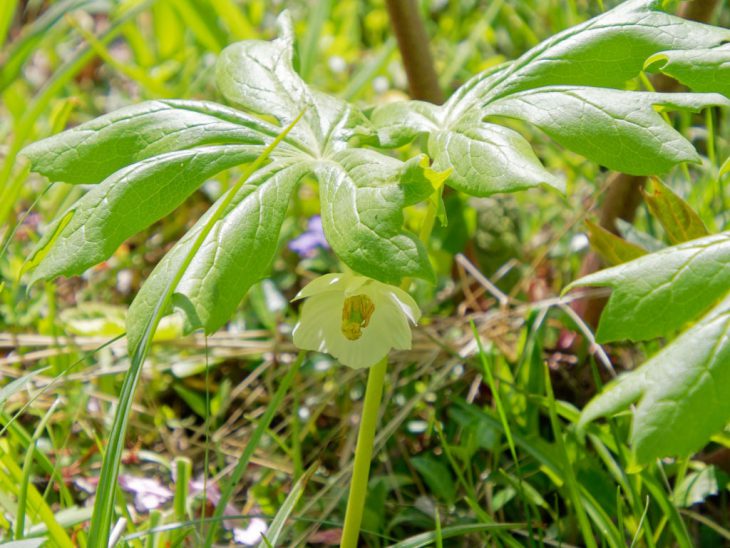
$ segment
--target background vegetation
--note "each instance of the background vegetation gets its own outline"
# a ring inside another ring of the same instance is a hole
[[[689,459],[668,459],[640,469],[632,464],[628,449],[629,415],[591,427],[584,438],[575,433],[580,409],[612,375],[606,359],[619,371],[632,369],[663,346],[663,341],[595,347],[589,329],[568,305],[556,306],[556,298],[590,260],[585,220],[597,220],[611,174],[535,133],[531,140],[548,169],[566,177],[566,196],[544,189],[484,199],[447,195],[448,226],[435,229],[431,248],[439,275],[438,285],[418,284],[414,288],[426,319],[416,331],[413,351],[395,355],[388,376],[362,537],[367,546],[589,544],[594,535],[606,545],[715,546],[730,542],[728,433],[717,435],[704,451]],[[25,145],[125,105],[159,97],[222,100],[211,75],[217,54],[233,41],[274,36],[275,16],[286,6],[295,19],[298,73],[315,88],[372,106],[407,97],[407,82],[384,3],[376,0],[266,2],[262,0],[34,1],[5,0],[0,7],[0,158],[0,278],[0,372],[5,380],[0,392],[0,527],[6,540],[26,539],[24,546],[86,546],[86,531],[106,436],[129,359],[123,339],[125,309],[159,259],[241,172],[234,169],[210,180],[173,215],[123,244],[111,259],[79,276],[28,287],[20,271],[44,224],[64,211],[84,190],[32,176],[19,151]],[[288,374],[296,357],[289,335],[298,313],[289,301],[312,276],[339,269],[335,255],[321,246],[306,251],[294,245],[319,209],[315,185],[304,184],[289,208],[272,277],[254,288],[224,330],[210,337],[181,337],[181,323],[173,316],[162,325],[145,368],[123,456],[117,541],[120,546],[199,546],[240,453],[255,440],[255,451],[226,511],[219,542],[256,544],[262,531],[282,545],[325,545],[338,543],[365,379],[364,373],[343,368],[324,355],[308,355],[292,378]],[[421,3],[440,85],[446,96],[472,75],[516,56],[552,35],[614,5],[565,0],[502,2],[432,0]],[[663,181],[689,202],[712,232],[727,230],[729,197],[717,170],[730,153],[727,111],[712,109],[705,115],[676,114],[671,121],[703,154],[703,164],[675,169]],[[626,238],[654,251],[670,241],[649,208],[641,203],[633,225],[618,223]],[[727,28],[730,15],[725,2],[712,21]],[[419,227],[423,209],[408,210],[406,224]],[[255,429],[268,411],[276,414],[264,433]],[[406,160],[416,148],[396,151]]]

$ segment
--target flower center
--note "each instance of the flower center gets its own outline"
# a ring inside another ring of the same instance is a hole
[[[365,295],[354,295],[356,296],[346,297],[343,305],[342,316],[341,331],[348,340],[358,340],[362,335],[362,329],[368,326],[369,322],[374,311],[375,307],[371,299]]]

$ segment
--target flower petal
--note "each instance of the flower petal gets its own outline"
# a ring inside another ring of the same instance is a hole
[[[340,330],[341,318],[341,312],[344,301],[344,293],[331,291],[324,293],[320,293],[311,297],[303,304],[300,315],[300,319],[293,331],[293,343],[301,349],[332,353],[328,343],[332,336]]]
[[[419,307],[415,300],[406,291],[394,286],[388,287],[391,298],[414,325],[417,323],[421,316],[421,312]]]
[[[392,348],[401,349],[411,349],[412,334],[409,321],[415,324],[420,317],[420,311],[416,303],[408,293],[396,287],[365,277],[349,273],[326,275],[311,282],[295,298],[308,298],[301,309],[300,321],[295,327],[293,333],[294,342],[299,348],[329,353],[343,364],[355,368],[370,367],[385,357]],[[373,302],[374,310],[367,324],[363,323],[360,338],[353,340],[349,339],[342,333],[342,316],[345,299],[364,294]]]
[[[292,300],[297,300],[313,296],[328,291],[340,291],[344,290],[341,286],[345,276],[345,274],[339,273],[332,273],[321,276],[315,279],[306,285]]]

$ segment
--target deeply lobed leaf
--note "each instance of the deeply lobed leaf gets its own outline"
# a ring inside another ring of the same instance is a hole
[[[281,225],[292,193],[296,184],[306,171],[306,166],[294,163],[274,163],[261,170],[237,192],[219,219],[210,230],[174,290],[171,304],[185,314],[187,332],[203,327],[207,334],[216,331],[227,321],[251,286],[265,276],[276,253]],[[157,304],[159,295],[175,278],[182,260],[186,257],[221,201],[227,199],[224,194],[165,256],[146,281],[130,307],[127,323],[127,330],[130,349],[140,339],[148,318]]]
[[[173,211],[209,177],[223,170],[252,160],[261,152],[261,146],[229,145],[199,148],[169,153],[145,160],[116,172],[83,196],[60,218],[50,225],[29,259],[32,264],[39,253],[44,258],[33,272],[32,281],[81,274],[88,268],[108,258],[125,240]]]
[[[400,146],[421,134],[430,134],[429,153],[440,167],[449,164],[454,169],[450,184],[465,192],[481,196],[497,192],[511,192],[544,183],[561,189],[560,181],[548,174],[522,137],[518,135],[507,137],[499,126],[482,122],[488,116],[508,116],[536,125],[561,144],[605,166],[634,174],[661,174],[679,163],[700,160],[692,145],[663,121],[653,109],[655,105],[694,110],[714,105],[727,106],[730,102],[716,95],[652,94],[615,90],[640,73],[647,58],[662,51],[695,52],[703,61],[701,73],[695,80],[702,91],[724,91],[723,85],[713,90],[710,80],[723,78],[712,74],[711,67],[723,60],[726,53],[723,43],[730,40],[730,31],[680,18],[661,11],[661,2],[653,0],[631,0],[598,17],[558,34],[535,47],[518,59],[475,76],[465,84],[441,108],[417,102],[388,104],[375,110],[373,118],[382,146]]]
[[[55,181],[76,184],[95,184],[128,165],[169,152],[205,145],[242,144],[261,144],[278,133],[277,128],[238,111],[211,102],[171,100],[145,102],[117,110],[59,134],[32,144],[23,149],[22,153],[31,160],[33,170]]]

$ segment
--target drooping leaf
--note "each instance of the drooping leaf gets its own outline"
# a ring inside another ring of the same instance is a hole
[[[635,371],[620,377],[610,385],[583,410],[579,424],[581,428],[597,418],[615,413],[638,401],[631,430],[631,445],[639,464],[646,464],[659,457],[675,456],[684,457],[701,448],[713,434],[721,430],[730,420],[730,399],[726,390],[730,384],[730,294],[701,320]],[[727,259],[721,266],[726,272],[730,263]],[[725,292],[730,285],[725,284]]]
[[[599,342],[622,340],[642,340],[669,335],[704,312],[726,294],[730,285],[730,231],[694,240],[653,253],[624,264],[591,274],[572,283],[565,290],[585,286],[608,286],[614,289],[601,317],[596,337]]]
[[[402,230],[403,221],[402,208],[407,205],[405,189],[409,187],[432,189],[431,183],[425,175],[419,158],[414,158],[405,164],[372,151],[362,150],[346,150],[332,155],[332,161],[316,162],[314,172],[320,183],[320,197],[322,204],[322,221],[325,235],[333,249],[342,260],[356,272],[396,285],[404,276],[432,277],[427,255],[422,243],[414,236]]]
[[[37,254],[43,254],[43,259],[33,272],[32,281],[52,278],[61,275],[75,275],[83,273],[86,269],[108,258],[123,241],[171,212],[209,177],[225,169],[250,161],[258,155],[262,147],[243,145],[229,145],[198,148],[169,153],[142,161],[116,172],[79,199],[63,217],[50,226],[32,254],[30,260]]]
[[[644,200],[652,214],[660,222],[672,244],[677,244],[709,235],[708,231],[698,214],[692,209],[690,205],[657,179],[653,177],[650,189],[643,191]]]
[[[705,107],[719,105],[730,106],[730,101],[717,94],[664,94],[615,90],[602,88],[555,86],[521,92],[489,104],[484,109],[484,114],[516,118],[534,124],[562,145],[612,169],[635,175],[647,175],[665,172],[680,162],[699,162],[699,156],[692,145],[674,129],[654,110],[655,106],[696,111]]]
[[[262,170],[239,190],[208,233],[179,280],[172,296],[172,305],[185,313],[187,332],[201,327],[208,333],[214,332],[228,320],[250,287],[266,275],[276,251],[282,221],[294,187],[306,170],[305,166],[294,164],[273,164]],[[127,333],[131,346],[137,338],[157,302],[157,297],[177,274],[181,260],[189,254],[193,245],[210,221],[210,217],[217,208],[215,203],[211,208],[164,257],[146,281],[131,306],[127,318]],[[227,199],[225,195],[219,201]]]
[[[461,131],[436,131],[431,134],[429,148],[433,155],[435,168],[443,170],[453,167],[450,183],[454,188],[475,196],[486,196],[500,192],[511,192],[530,188],[542,184],[550,185],[564,192],[565,187],[563,182],[544,168],[528,143],[520,134],[511,129],[493,124],[483,123]]]
[[[613,414],[638,401],[632,425],[631,444],[638,464],[645,464],[656,458],[671,456],[684,457],[697,450],[730,421],[730,399],[727,394],[730,383],[730,231],[689,241],[577,280],[570,287],[590,285],[611,286],[613,291],[600,321],[597,339],[606,341],[624,339],[640,340],[658,336],[665,336],[705,313],[703,317],[640,367],[609,384],[583,411],[579,425],[580,429],[599,417]]]
[[[694,91],[705,92],[719,92],[730,98],[730,43],[721,46],[703,49],[663,51],[655,54],[648,58],[645,64],[645,69],[651,71],[659,71],[674,78]]]
[[[125,166],[169,152],[205,145],[244,144],[263,144],[266,137],[272,138],[280,131],[271,125],[238,111],[215,103],[198,101],[165,100],[145,102],[117,110],[64,132],[30,145],[20,152],[31,160],[33,169],[55,181],[76,184],[91,184],[99,182]]]
[[[591,247],[597,252],[605,262],[612,266],[628,262],[647,254],[646,250],[628,241],[598,225],[586,219],[586,225],[588,229]]]

